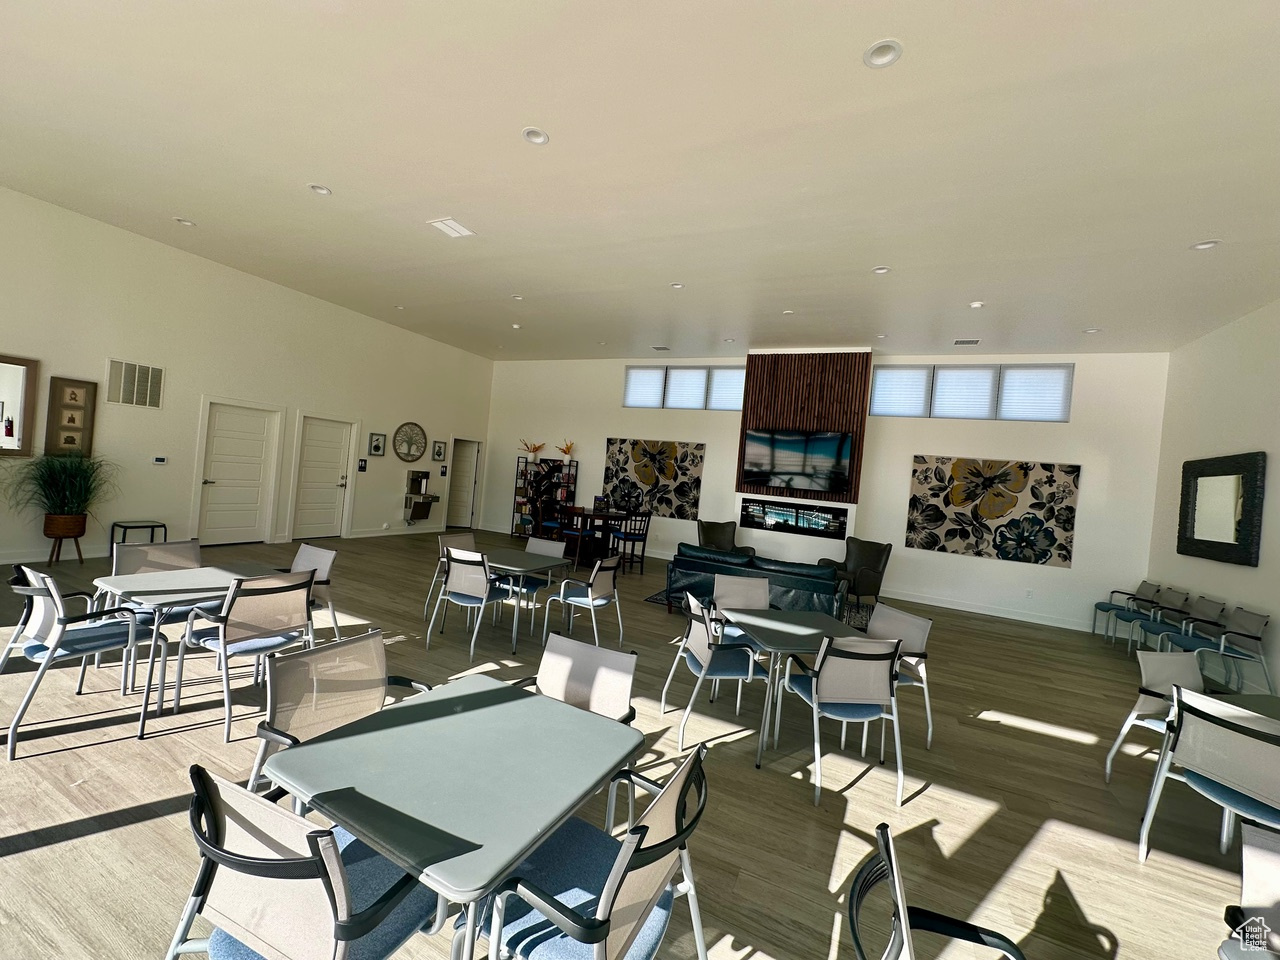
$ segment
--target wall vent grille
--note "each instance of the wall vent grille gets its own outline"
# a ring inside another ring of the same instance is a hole
[[[107,398],[108,403],[160,409],[161,405],[164,379],[164,369],[122,360],[110,359],[108,363]]]
[[[956,346],[974,346],[980,343],[980,339],[966,338],[961,339],[955,339],[953,343]]]

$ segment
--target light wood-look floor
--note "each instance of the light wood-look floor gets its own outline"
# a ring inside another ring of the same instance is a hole
[[[1029,958],[1210,957],[1225,934],[1221,910],[1238,896],[1239,846],[1224,858],[1217,853],[1218,809],[1179,784],[1168,787],[1148,864],[1136,863],[1136,839],[1154,755],[1121,754],[1112,785],[1103,783],[1103,757],[1136,694],[1136,663],[1091,635],[930,608],[910,607],[935,619],[929,657],[936,728],[933,751],[924,748],[924,714],[918,690],[901,691],[908,802],[895,808],[893,766],[862,761],[850,730],[850,750],[840,753],[837,725],[826,727],[823,803],[812,806],[810,719],[798,702],[788,702],[780,750],[767,752],[763,770],[753,767],[763,685],[748,686],[740,718],[729,690],[712,705],[702,697],[689,728],[691,741],[709,740],[710,807],[691,847],[712,958],[852,958],[843,896],[880,820],[894,827],[913,902],[994,927],[1018,939]],[[220,690],[208,657],[192,663],[181,714],[149,722],[147,740],[134,740],[139,695],[119,697],[116,670],[90,671],[85,695],[74,697],[75,668],[52,670],[32,706],[15,762],[0,765],[0,959],[162,957],[194,876],[197,859],[186,821],[189,765],[194,762],[242,779],[255,753],[253,730],[261,694],[239,669],[236,741],[222,743]],[[509,655],[509,610],[501,627],[482,626],[476,662],[469,665],[461,616],[424,651],[423,598],[437,556],[434,534],[338,542],[333,587],[345,631],[372,623],[386,630],[392,671],[438,683],[472,669],[512,678],[533,673],[541,647],[523,635],[518,655]],[[662,588],[665,564],[653,560],[646,575],[621,578],[627,647],[640,653],[635,705],[651,751],[645,760],[660,775],[674,754],[679,711],[658,712],[658,699],[682,620],[641,599]],[[289,562],[295,547],[285,544],[206,548],[206,562]],[[18,657],[0,678],[0,729],[5,728],[30,677],[30,665]],[[687,911],[681,902],[661,955],[694,956]],[[57,578],[74,589],[107,572],[105,560],[58,564]],[[447,956],[446,939],[417,937],[400,954],[407,958]],[[920,937],[922,958],[990,955]],[[693,678],[682,667],[673,686],[674,703],[683,709]],[[15,623],[18,606],[8,594],[0,598],[0,626]],[[606,616],[603,643],[616,644],[613,617]],[[506,537],[481,533],[481,543],[507,543]]]

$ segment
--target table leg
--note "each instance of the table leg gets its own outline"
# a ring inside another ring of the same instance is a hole
[[[161,637],[160,628],[162,620],[167,612],[165,608],[158,607],[153,609],[154,619],[152,630],[152,636],[151,649],[149,653],[147,673],[144,689],[143,707],[140,715],[139,740],[143,738],[146,712],[150,705],[150,700],[157,649],[162,649],[160,690],[163,690],[164,680],[163,674],[167,671],[167,653],[160,645],[163,641]],[[162,699],[157,706],[157,718],[162,714]]]
[[[767,735],[768,727],[771,711],[772,696],[778,656],[777,652],[771,652],[766,680],[766,691],[765,702],[762,714],[762,722],[758,740],[756,761],[755,765],[758,770],[761,766],[765,739]]]
[[[519,575],[516,580],[515,609],[513,617],[512,638],[512,651],[514,655],[516,650],[520,612],[524,590],[525,580],[524,575]]]

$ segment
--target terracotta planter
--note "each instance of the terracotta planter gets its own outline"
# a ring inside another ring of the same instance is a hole
[[[86,531],[87,515],[54,515],[46,514],[44,520],[44,536],[51,539],[60,538],[68,539],[84,537]]]

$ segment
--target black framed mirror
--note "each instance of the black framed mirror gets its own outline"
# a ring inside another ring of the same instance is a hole
[[[1266,465],[1266,452],[1249,453],[1184,462],[1177,550],[1181,554],[1242,565],[1258,566],[1259,560]]]

